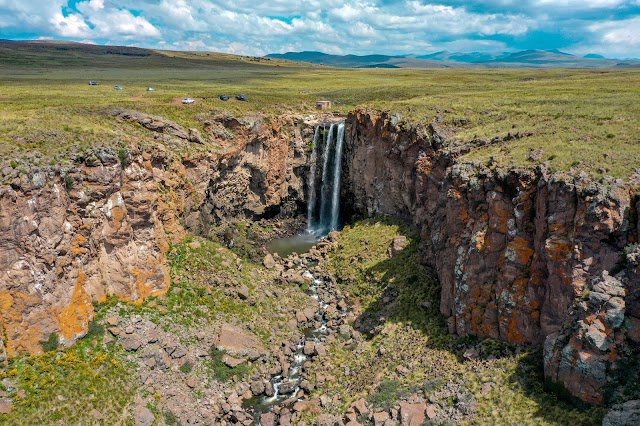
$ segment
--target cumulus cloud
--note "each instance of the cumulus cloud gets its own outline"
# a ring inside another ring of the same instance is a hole
[[[513,50],[517,48],[562,48],[575,51],[591,46],[602,48],[610,45],[614,52],[638,53],[637,31],[640,12],[640,0],[356,0],[273,0],[265,3],[252,0],[83,0],[76,2],[65,0],[0,0],[0,30],[10,36],[31,35],[79,40],[89,39],[107,43],[137,44],[141,46],[179,49],[216,50],[225,52],[257,55],[294,50],[320,50],[330,53],[356,53],[419,54],[441,49],[472,50]]]

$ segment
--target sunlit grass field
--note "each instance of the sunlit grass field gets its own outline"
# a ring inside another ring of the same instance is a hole
[[[134,126],[117,122],[108,112],[114,109],[127,108],[159,115],[188,127],[200,127],[202,119],[224,111],[238,116],[253,113],[269,115],[315,113],[315,100],[326,99],[334,101],[333,112],[344,113],[359,107],[398,112],[409,123],[433,123],[450,132],[449,143],[462,144],[478,138],[491,138],[519,132],[528,136],[470,151],[463,159],[486,161],[493,157],[498,166],[507,167],[536,164],[528,160],[530,149],[543,149],[539,163],[548,162],[552,170],[584,170],[596,177],[605,174],[627,179],[640,163],[640,70],[487,70],[337,69],[308,64],[207,53],[155,52],[143,57],[114,54],[96,54],[94,49],[86,52],[80,45],[69,49],[40,48],[0,48],[0,157],[6,160],[38,157],[44,162],[59,163],[82,147],[134,141],[141,136]],[[194,105],[182,105],[179,100],[185,97],[197,99]],[[247,95],[249,102],[238,102],[232,98],[241,93]],[[217,99],[222,93],[232,97],[227,103]],[[98,80],[101,86],[88,86],[88,80]],[[125,87],[121,92],[113,89],[115,84]],[[154,87],[156,91],[146,92],[148,86]]]

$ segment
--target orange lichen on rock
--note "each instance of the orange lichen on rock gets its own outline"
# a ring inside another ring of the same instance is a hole
[[[509,319],[507,324],[506,337],[507,341],[514,343],[524,343],[525,339],[519,329],[517,322],[517,317],[515,311]]]
[[[58,317],[58,322],[61,334],[66,340],[70,340],[79,335],[85,333],[89,322],[94,314],[93,304],[90,297],[83,287],[87,275],[82,271],[80,271],[76,280],[76,284],[70,301],[68,305],[62,309]]]
[[[0,293],[0,324],[4,329],[6,337],[5,348],[9,356],[14,356],[21,352],[27,351],[31,353],[42,353],[40,342],[43,336],[41,324],[46,323],[48,314],[45,310],[41,310],[33,312],[26,317],[22,315],[32,309],[38,306],[40,302],[39,298],[35,295],[21,292],[17,292],[12,294],[6,293]]]
[[[76,234],[75,238],[72,244],[71,251],[75,256],[79,255],[84,254],[88,251],[87,248],[83,247],[83,245],[87,243],[87,239],[81,234]]]
[[[120,229],[122,225],[124,219],[126,215],[126,211],[123,207],[119,206],[114,206],[111,211],[112,219],[112,228],[116,231]]]
[[[516,255],[516,259],[519,264],[524,266],[528,265],[535,252],[527,240],[521,237],[517,237],[509,243],[508,248],[514,251]]]
[[[552,236],[546,240],[545,244],[545,248],[549,257],[556,262],[563,262],[570,258],[572,252],[573,246],[569,241],[563,238],[556,236]]]
[[[150,296],[158,296],[166,294],[170,284],[170,276],[164,265],[159,265],[164,271],[164,276],[162,286],[157,286],[157,282],[151,278],[157,277],[157,272],[142,270],[137,267],[134,268],[132,272],[136,279],[136,283],[137,297],[134,303],[141,303]]]

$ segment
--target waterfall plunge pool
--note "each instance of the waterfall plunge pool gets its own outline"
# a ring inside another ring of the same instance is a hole
[[[293,253],[302,254],[307,253],[320,239],[318,236],[310,233],[304,233],[293,236],[282,238],[274,239],[267,244],[267,248],[269,252],[278,254],[280,257],[285,258]]]

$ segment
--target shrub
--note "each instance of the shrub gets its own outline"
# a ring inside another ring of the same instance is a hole
[[[368,403],[385,411],[387,411],[393,407],[398,401],[410,391],[398,381],[394,380],[383,380],[378,386],[373,394],[372,394],[367,398]]]
[[[85,338],[90,339],[94,338],[101,337],[105,334],[105,326],[94,320],[89,323],[88,327],[88,331],[85,337]]]
[[[186,374],[190,373],[191,372],[193,368],[193,364],[189,361],[185,361],[179,368],[180,371]]]
[[[224,356],[225,352],[212,347],[210,351],[210,355],[212,360],[212,371],[214,376],[219,382],[224,383],[228,382],[234,375],[239,378],[244,376],[248,371],[249,367],[244,363],[232,368],[228,366],[222,361],[222,357]]]
[[[74,181],[73,177],[69,174],[65,174],[64,177],[64,186],[66,191],[69,192],[73,187]]]
[[[118,154],[118,158],[122,169],[125,169],[128,165],[130,160],[130,156],[129,152],[127,148],[121,147],[120,149],[119,147],[117,154]]]
[[[54,332],[49,335],[48,339],[40,342],[42,348],[45,352],[49,352],[54,351],[58,349],[60,344],[58,334]]]
[[[10,166],[14,169],[16,169],[18,167],[18,163],[14,160],[11,160],[10,162]]]

